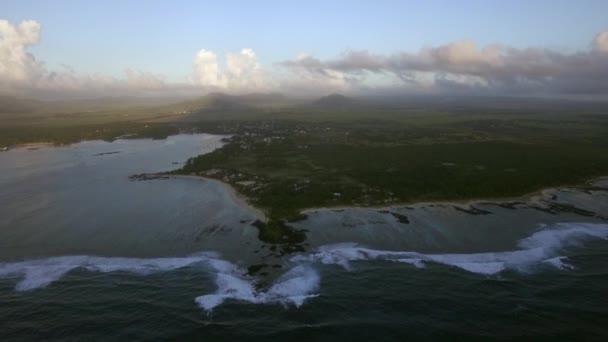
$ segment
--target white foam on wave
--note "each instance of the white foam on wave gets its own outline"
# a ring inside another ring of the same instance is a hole
[[[543,226],[541,230],[518,242],[519,249],[511,251],[464,254],[428,254],[406,251],[387,251],[365,248],[353,243],[345,243],[320,247],[311,253],[297,255],[290,258],[286,265],[292,268],[277,278],[271,286],[264,290],[255,288],[256,279],[249,276],[245,270],[213,253],[200,253],[186,257],[166,258],[136,258],[81,256],[64,256],[10,263],[0,263],[0,278],[13,277],[21,277],[15,287],[16,291],[27,291],[46,287],[74,269],[83,269],[93,272],[115,272],[120,271],[143,275],[170,271],[200,263],[207,265],[204,269],[215,274],[216,292],[196,297],[195,302],[203,309],[209,312],[227,300],[234,300],[256,304],[275,303],[299,307],[309,298],[316,297],[320,284],[320,276],[311,264],[316,262],[339,265],[350,271],[350,262],[361,260],[383,260],[410,264],[418,268],[423,268],[429,263],[449,265],[470,272],[486,275],[493,275],[508,269],[530,271],[534,265],[545,265],[565,270],[574,268],[567,263],[567,257],[560,254],[565,247],[578,246],[591,239],[608,239],[608,224],[564,223],[551,226]]]
[[[16,291],[27,291],[43,288],[60,279],[69,272],[76,269],[83,269],[93,272],[105,273],[122,271],[142,275],[147,275],[160,272],[166,272],[200,263],[207,265],[206,270],[210,271],[216,275],[215,281],[217,288],[216,293],[198,297],[194,300],[204,309],[210,312],[227,299],[233,299],[257,304],[270,303],[292,304],[298,307],[302,305],[306,299],[317,295],[313,293],[318,289],[320,278],[316,271],[309,266],[301,265],[295,266],[278,278],[276,282],[265,291],[258,291],[255,287],[255,279],[247,275],[245,270],[230,262],[220,259],[217,254],[209,253],[200,253],[189,257],[173,258],[134,258],[112,257],[82,256],[64,256],[10,263],[0,263],[0,277],[22,277],[15,287]]]
[[[566,270],[570,270],[574,268],[575,267],[565,262],[568,258],[564,256],[558,256],[560,257],[556,257],[544,260],[543,263],[548,264],[558,269]]]
[[[469,272],[487,275],[497,274],[507,269],[522,271],[530,271],[532,267],[541,264],[565,270],[573,268],[566,263],[567,257],[558,255],[564,247],[578,246],[591,239],[608,239],[608,224],[580,223],[561,223],[550,226],[542,226],[543,229],[520,241],[517,246],[521,249],[511,251],[467,254],[425,254],[416,252],[390,251],[376,250],[362,247],[353,243],[322,246],[312,253],[299,255],[291,258],[291,262],[299,263],[304,262],[320,262],[324,264],[333,264],[341,266],[348,270],[352,269],[349,262],[365,260],[386,260],[411,264],[419,268],[424,267],[425,263],[437,263],[456,267]]]
[[[320,278],[317,272],[310,266],[299,265],[292,268],[277,279],[277,281],[266,291],[260,291],[256,290],[252,281],[245,277],[232,273],[223,273],[223,270],[218,270],[216,281],[218,289],[216,293],[197,297],[195,301],[200,307],[209,312],[228,299],[232,299],[249,302],[254,304],[271,303],[279,303],[285,305],[293,304],[297,307],[301,306],[306,299],[317,296],[314,292],[318,290],[319,286]]]
[[[16,285],[15,289],[18,291],[26,291],[46,287],[50,284],[58,280],[67,273],[75,269],[82,268],[90,271],[106,273],[110,272],[123,271],[143,275],[169,271],[188,266],[197,263],[210,261],[208,256],[199,256],[176,258],[133,258],[111,257],[83,256],[68,256],[54,257],[11,263],[0,263],[0,277],[19,276],[24,277]]]

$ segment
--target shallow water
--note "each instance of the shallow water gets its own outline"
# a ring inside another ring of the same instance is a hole
[[[608,315],[608,192],[603,190],[584,191],[573,189],[550,190],[534,201],[513,203],[427,204],[379,209],[320,209],[308,213],[307,219],[292,225],[307,232],[303,252],[281,255],[257,239],[257,231],[251,224],[256,216],[234,202],[221,184],[195,179],[128,180],[131,174],[175,169],[189,157],[221,147],[220,135],[181,135],[162,140],[120,140],[112,143],[88,142],[65,147],[14,150],[0,154],[0,334],[3,340],[52,339],[168,339],[327,340],[401,340],[407,338],[431,339],[461,337],[542,337],[603,339],[608,336],[605,320]],[[261,268],[256,274],[249,271],[252,264]]]
[[[211,151],[220,146],[222,136],[202,135],[174,135],[165,140],[119,140],[111,143],[99,141],[86,142],[59,148],[26,149],[14,150],[0,154],[0,259],[7,260],[27,257],[84,254],[112,256],[182,256],[209,248],[204,237],[210,231],[221,230],[221,235],[230,235],[230,231],[238,235],[257,234],[256,230],[243,228],[241,222],[253,219],[254,215],[235,204],[221,186],[213,182],[194,179],[181,179],[142,181],[131,181],[128,177],[133,174],[174,170],[192,156]],[[239,248],[233,244],[233,239],[222,247],[238,252]],[[213,247],[222,250],[221,239],[215,239]]]

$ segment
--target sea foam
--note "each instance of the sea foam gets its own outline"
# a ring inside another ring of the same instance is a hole
[[[352,261],[373,260],[384,260],[411,264],[418,268],[422,268],[428,263],[442,264],[456,267],[469,272],[487,275],[493,275],[508,269],[520,271],[531,271],[534,266],[541,265],[547,265],[562,269],[569,269],[573,267],[566,263],[567,257],[558,254],[565,248],[581,246],[584,242],[593,239],[608,239],[608,224],[578,223],[559,223],[548,227],[543,225],[543,229],[518,242],[519,249],[510,251],[464,254],[428,254],[406,251],[388,251],[365,248],[353,243],[346,243],[322,246],[312,253],[298,255],[291,258],[291,262],[297,263],[308,262],[339,265],[350,271]]]
[[[216,293],[197,297],[195,301],[200,307],[210,312],[217,306],[221,304],[227,299],[233,299],[256,304],[269,303],[280,303],[284,305],[292,304],[298,307],[302,305],[306,299],[317,296],[314,292],[318,289],[320,280],[318,273],[310,266],[299,265],[292,268],[277,279],[277,281],[266,291],[257,291],[252,281],[237,274],[218,272],[216,282],[218,289]]]
[[[608,224],[574,223],[561,223],[550,226],[542,226],[540,230],[518,242],[516,250],[496,252],[461,254],[427,254],[410,251],[388,251],[366,248],[353,243],[346,243],[322,246],[310,252],[292,256],[284,263],[287,271],[278,277],[269,287],[262,289],[256,287],[256,278],[247,274],[246,270],[212,253],[200,253],[186,257],[164,258],[137,258],[82,256],[63,256],[9,263],[0,263],[0,278],[14,277],[19,279],[15,287],[16,291],[27,291],[47,287],[75,268],[104,273],[122,271],[144,276],[159,272],[166,272],[190,266],[198,265],[215,276],[216,292],[195,297],[195,302],[209,313],[228,299],[255,304],[275,304],[301,306],[306,300],[317,296],[320,285],[320,276],[314,267],[315,263],[338,265],[348,270],[352,270],[351,263],[355,261],[378,260],[411,264],[417,268],[422,268],[431,263],[447,265],[469,272],[485,275],[493,275],[508,269],[526,272],[533,271],[535,267],[543,265],[563,270],[573,269],[567,262],[567,257],[562,254],[567,247],[579,247],[590,239],[608,239]]]
[[[176,258],[133,258],[111,257],[83,256],[62,256],[11,263],[0,263],[0,277],[19,276],[23,278],[16,284],[15,290],[20,291],[26,291],[45,287],[58,280],[67,273],[75,269],[81,268],[91,271],[103,273],[121,271],[144,275],[160,272],[165,272],[188,266],[197,263],[210,261],[209,257],[203,256]]]
[[[283,274],[265,291],[256,290],[255,279],[247,275],[245,270],[230,262],[222,259],[212,253],[200,253],[194,256],[177,258],[136,258],[81,256],[64,256],[10,263],[0,263],[0,278],[21,277],[15,287],[15,291],[27,291],[44,288],[57,281],[70,271],[77,269],[83,269],[88,271],[105,273],[122,271],[144,276],[160,272],[166,272],[197,264],[206,265],[203,269],[215,274],[215,282],[217,289],[216,293],[196,297],[195,301],[199,306],[209,312],[228,299],[232,299],[256,304],[273,303],[301,306],[307,298],[315,297],[314,291],[318,290],[320,278],[318,274],[312,267],[305,265],[296,265]]]

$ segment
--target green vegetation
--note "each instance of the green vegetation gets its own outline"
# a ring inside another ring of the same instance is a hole
[[[308,103],[290,100],[278,94],[253,94],[242,96],[213,94],[195,100],[153,107],[99,108],[91,112],[75,111],[64,115],[54,114],[28,124],[30,115],[14,116],[0,124],[0,144],[13,144],[32,141],[47,141],[62,143],[94,139],[111,140],[119,136],[162,138],[185,130],[232,135],[225,146],[213,152],[190,159],[176,174],[192,174],[218,179],[230,184],[249,198],[251,204],[264,210],[270,220],[256,223],[262,240],[282,244],[285,252],[304,240],[304,234],[291,228],[290,222],[301,219],[303,209],[312,207],[377,206],[422,201],[509,197],[518,196],[548,187],[581,183],[591,178],[608,174],[608,108],[605,104],[539,101],[515,99],[461,99],[437,102],[433,99],[398,102],[356,99],[333,95]],[[27,108],[13,103],[10,108],[29,113]]]
[[[221,131],[234,134],[227,145],[211,153],[193,158],[176,173],[193,174],[219,179],[230,184],[249,198],[252,204],[266,211],[270,221],[261,229],[260,236],[265,241],[297,240],[289,229],[289,221],[298,219],[302,209],[316,207],[359,206],[377,206],[422,201],[509,197],[518,196],[548,187],[581,183],[591,178],[608,174],[608,116],[582,116],[574,113],[542,114],[462,114],[414,111],[356,112],[326,112],[313,112],[304,118],[301,112],[284,113],[273,117],[267,114],[259,120],[237,120],[205,123],[206,131]]]
[[[128,136],[132,138],[151,138],[160,139],[179,132],[179,128],[174,123],[166,122],[158,122],[160,118],[180,116],[180,114],[161,111],[159,105],[164,100],[128,98],[83,100],[73,101],[41,101],[21,99],[4,96],[0,96],[0,147],[33,142],[42,142],[60,144],[67,144],[87,140],[106,140],[110,141],[121,136]]]
[[[15,145],[32,142],[50,142],[58,145],[67,144],[78,142],[85,140],[99,140],[112,141],[118,137],[129,138],[144,138],[163,139],[170,135],[179,134],[179,128],[173,125],[158,123],[128,122],[112,122],[103,124],[50,127],[38,126],[14,128],[8,128],[0,127],[0,146],[6,146]]]

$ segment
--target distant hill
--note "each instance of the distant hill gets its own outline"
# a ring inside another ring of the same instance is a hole
[[[231,96],[234,101],[251,106],[263,107],[286,104],[292,102],[289,98],[284,95],[280,93],[251,93],[242,95],[235,96]]]
[[[356,99],[339,94],[334,93],[320,98],[311,103],[310,106],[319,109],[333,110],[342,109],[347,109],[355,107],[360,104]]]
[[[187,120],[234,118],[247,116],[251,114],[258,113],[262,110],[290,107],[295,101],[279,93],[252,93],[240,95],[230,95],[222,93],[211,93],[196,99],[182,102],[165,107],[168,111],[177,112],[188,112]]]
[[[276,105],[288,104],[291,100],[287,97],[279,93],[252,93],[241,95],[230,95],[222,93],[211,93],[193,100],[186,101],[176,104],[176,106],[183,106],[191,110],[233,109],[238,109],[242,107],[270,107]]]
[[[183,106],[188,111],[194,112],[211,111],[234,110],[247,109],[249,106],[238,101],[232,96],[220,93],[212,93],[193,100],[186,101],[181,103],[178,103],[177,106]]]

